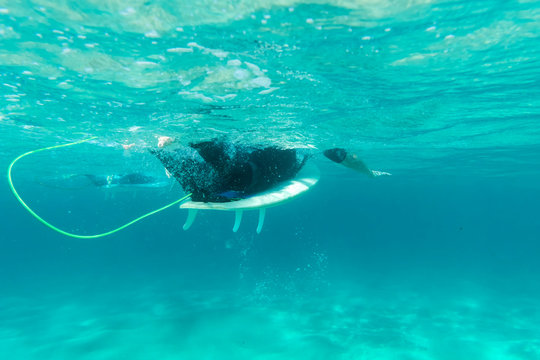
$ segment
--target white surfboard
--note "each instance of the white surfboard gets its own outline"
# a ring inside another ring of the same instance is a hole
[[[308,163],[302,168],[294,178],[280,183],[266,191],[252,196],[248,198],[229,202],[200,202],[188,201],[181,204],[179,208],[189,209],[188,217],[183,227],[184,230],[189,229],[195,219],[198,210],[210,210],[235,211],[235,221],[232,232],[236,232],[239,228],[244,210],[259,210],[259,219],[257,229],[257,233],[261,232],[265,217],[266,208],[279,205],[289,201],[301,195],[306,192],[317,183],[320,177],[320,173],[318,169],[315,165]]]

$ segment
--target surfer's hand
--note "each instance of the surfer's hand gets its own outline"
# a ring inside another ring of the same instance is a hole
[[[173,138],[166,136],[160,136],[158,139],[158,146],[159,148],[163,148],[165,146],[173,142],[174,140]]]

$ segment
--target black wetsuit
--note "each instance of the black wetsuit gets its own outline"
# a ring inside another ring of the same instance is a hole
[[[282,149],[275,147],[264,147],[237,145],[230,142],[219,140],[212,140],[197,143],[193,143],[188,146],[172,150],[154,149],[150,150],[161,162],[164,166],[177,180],[186,192],[192,193],[191,197],[193,201],[209,202],[226,202],[248,197],[252,195],[269,189],[277,183],[293,178],[306,162],[309,157],[295,149]]]

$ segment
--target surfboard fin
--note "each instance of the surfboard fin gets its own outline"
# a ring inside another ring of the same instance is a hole
[[[183,230],[187,230],[190,228],[194,221],[196,217],[198,209],[189,209],[188,214],[188,216],[185,223],[183,227]]]
[[[237,232],[241,223],[243,214],[243,210],[236,210],[235,213],[235,221],[233,229],[233,232]]]
[[[192,225],[197,215],[198,209],[188,209],[188,215],[185,223],[183,226],[183,230],[188,230]],[[264,225],[266,210],[265,208],[260,208],[259,211],[258,225],[256,230],[257,234],[260,234]],[[243,210],[235,210],[235,220],[234,225],[232,231],[236,233],[238,230],[241,224],[243,216]]]
[[[261,233],[265,218],[266,208],[260,208],[259,210],[259,214],[258,225],[256,230],[257,234],[259,234]]]

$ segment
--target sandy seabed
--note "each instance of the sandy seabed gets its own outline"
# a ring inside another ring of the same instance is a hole
[[[83,296],[57,292],[41,295],[39,299],[19,296],[6,296],[0,299],[0,358],[13,360],[76,359],[82,360],[121,359],[139,360],[146,359],[392,359],[466,359],[485,360],[540,359],[540,310],[534,299],[491,296],[477,292],[460,292],[453,297],[441,296],[396,288],[373,291],[366,290],[350,291],[350,287],[323,295],[297,294],[269,298],[261,295],[261,291],[241,294],[237,292],[172,290],[166,287],[156,286],[141,289],[110,291]]]

